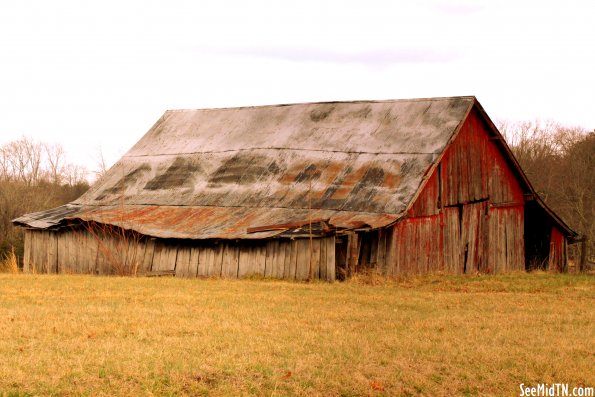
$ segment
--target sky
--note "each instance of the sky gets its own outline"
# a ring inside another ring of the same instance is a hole
[[[228,107],[302,102],[397,99],[467,95],[475,95],[494,121],[554,120],[566,125],[595,130],[595,4],[591,1],[472,0],[367,1],[276,1],[88,0],[1,0],[0,5],[0,144],[26,136],[38,141],[62,144],[71,162],[96,170],[100,154],[111,165],[141,138],[167,109]]]

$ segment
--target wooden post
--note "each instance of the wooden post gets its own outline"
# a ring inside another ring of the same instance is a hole
[[[309,269],[307,281],[311,282],[313,275],[313,260],[312,256],[313,252],[313,247],[312,224],[312,218],[311,214],[312,206],[311,200],[312,186],[312,178],[309,182],[308,201],[308,213],[309,235]]]
[[[587,236],[583,236],[579,241],[581,241],[581,253],[579,265],[579,271],[580,273],[584,272],[586,268],[587,250],[588,238]]]
[[[563,273],[568,273],[568,243],[566,237],[564,240],[564,252],[563,269]]]
[[[347,234],[348,239],[347,246],[347,256],[348,254],[347,261],[347,276],[350,277],[356,273],[358,264],[359,250],[359,245],[358,236],[356,232],[351,232]]]

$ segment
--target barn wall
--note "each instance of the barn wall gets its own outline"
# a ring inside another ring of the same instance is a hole
[[[494,273],[525,269],[524,246],[524,194],[516,174],[501,150],[498,140],[491,137],[481,115],[474,109],[469,115],[456,138],[447,149],[438,165],[429,176],[422,191],[407,213],[408,217],[393,226],[394,234],[390,244],[395,256],[387,268],[388,274],[422,273],[441,271],[449,273]]]
[[[393,261],[389,264],[388,273],[392,275],[425,273],[433,271],[443,270],[442,242],[441,229],[440,225],[442,221],[442,215],[435,215],[426,217],[408,218],[396,224],[393,230],[391,243],[393,254]]]
[[[525,270],[524,210],[524,206],[500,207],[491,208],[489,212],[489,223],[488,262],[486,272],[493,273],[521,270]]]
[[[312,278],[331,281],[335,280],[335,236],[313,239],[311,249],[309,239],[285,239],[224,242],[168,240],[141,238],[122,238],[116,235],[101,235],[84,230],[52,231],[25,230],[25,246],[24,267],[25,271],[40,273],[93,274],[109,275],[120,274],[172,273],[179,277],[215,277],[237,278],[253,276],[305,280],[310,277],[310,257],[312,264]]]
[[[556,227],[552,227],[550,245],[548,266],[548,270],[557,272],[561,272],[565,270],[566,264],[566,240],[564,236],[560,230]]]

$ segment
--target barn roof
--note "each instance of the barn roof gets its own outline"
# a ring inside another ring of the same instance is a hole
[[[31,227],[44,228],[59,226],[66,219],[82,219],[115,224],[157,237],[194,238],[264,238],[287,230],[277,225],[297,225],[308,219],[322,220],[328,227],[343,228],[380,227],[394,222],[401,216],[420,187],[425,173],[443,150],[475,102],[474,96],[407,100],[314,103],[235,108],[167,111],[136,145],[131,149],[82,198],[57,209],[23,216],[14,222]]]
[[[63,207],[20,217],[14,223],[36,228],[53,228],[64,224],[69,218],[113,224],[155,237],[200,239],[213,238],[266,238],[295,229],[313,219],[321,222],[322,227],[345,229],[386,227],[400,218],[421,188],[425,176],[444,150],[476,102],[474,96],[404,100],[312,103],[237,108],[167,111],[136,145],[131,148],[90,190],[77,200]]]

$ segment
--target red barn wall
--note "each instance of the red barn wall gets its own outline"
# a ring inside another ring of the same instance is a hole
[[[565,237],[562,233],[556,226],[552,227],[550,244],[549,257],[548,269],[551,271],[557,271],[561,272],[565,270],[566,258],[566,241]]]
[[[524,248],[524,192],[517,175],[504,154],[498,139],[490,134],[489,129],[477,110],[473,109],[464,123],[458,135],[445,152],[440,162],[429,177],[424,188],[409,211],[406,218],[395,225],[389,247],[392,253],[391,262],[386,264],[389,274],[418,273],[441,271],[451,273],[468,273],[479,272],[490,273],[525,269]]]

